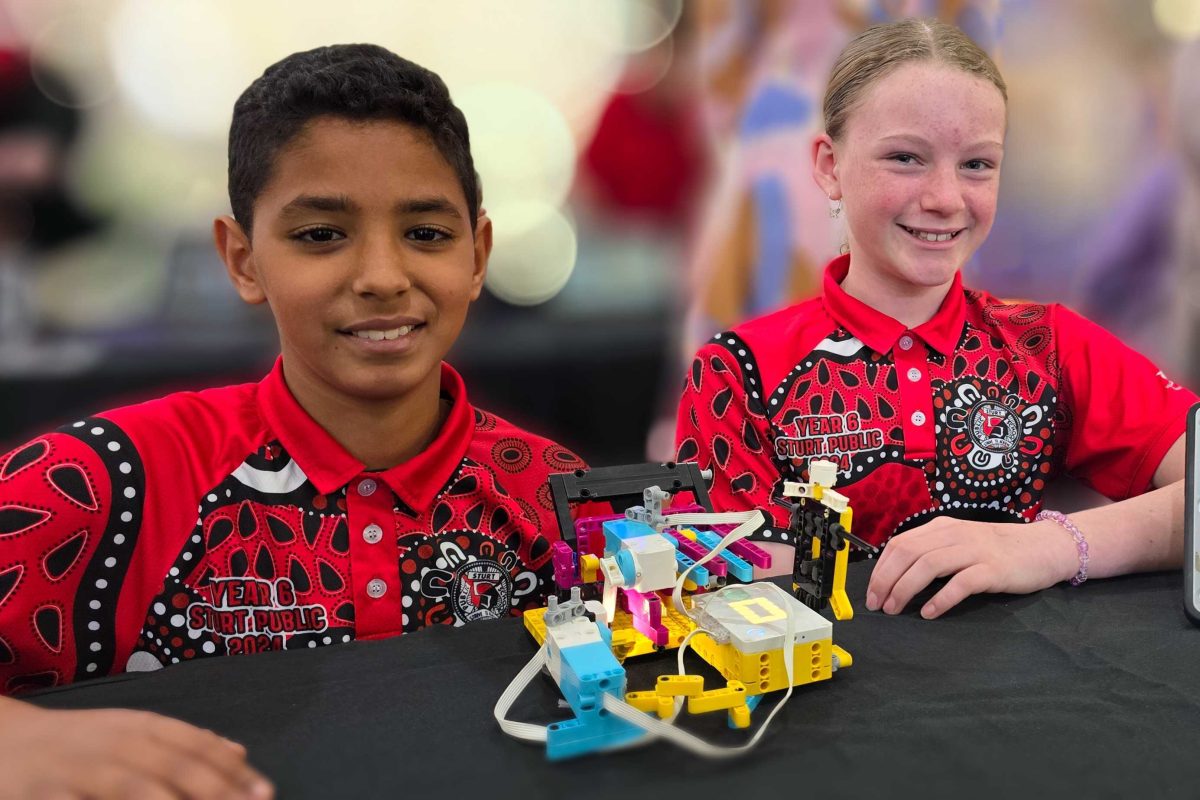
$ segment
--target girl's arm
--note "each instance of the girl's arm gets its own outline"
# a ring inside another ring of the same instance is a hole
[[[936,618],[970,595],[985,592],[1030,593],[1075,576],[1079,567],[1079,554],[1073,537],[1055,521],[1045,520],[1028,524],[974,522],[941,517],[891,540],[870,578],[866,603],[868,609],[897,614],[936,578],[951,578],[920,610],[926,619]],[[1081,530],[1089,546],[1088,576],[1098,578],[1129,573],[1174,568],[1181,564],[1183,545],[1185,437],[1180,436],[1162,459],[1154,475],[1154,490],[1120,502],[1072,514],[1071,521]]]

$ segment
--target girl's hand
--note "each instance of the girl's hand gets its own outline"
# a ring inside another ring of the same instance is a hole
[[[929,620],[938,617],[970,595],[984,592],[1022,594],[1037,591],[1072,577],[1078,569],[1078,559],[1074,540],[1060,525],[1048,520],[1030,524],[978,522],[939,517],[922,526],[897,536],[888,543],[873,572],[868,588],[866,606],[870,610],[882,609],[886,614],[897,614],[921,591],[937,578],[952,576],[949,582],[920,609],[921,616]]]

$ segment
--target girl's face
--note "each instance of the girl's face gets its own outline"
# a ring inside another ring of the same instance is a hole
[[[994,221],[1006,120],[1005,100],[998,89],[988,81],[939,62],[907,62],[871,85],[847,117],[841,142],[822,135],[814,145],[814,178],[831,199],[843,201],[847,223],[852,271],[867,273],[900,295],[947,284],[984,241]]]

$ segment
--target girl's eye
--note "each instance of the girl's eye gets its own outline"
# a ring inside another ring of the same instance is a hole
[[[324,244],[340,240],[345,238],[344,234],[334,229],[326,227],[315,227],[299,231],[291,236],[294,240],[317,244]]]
[[[412,240],[425,243],[431,243],[450,239],[450,234],[438,228],[427,226],[421,226],[409,231],[407,235]]]
[[[965,168],[972,171],[981,171],[989,168],[991,164],[981,159],[973,159],[964,164]]]

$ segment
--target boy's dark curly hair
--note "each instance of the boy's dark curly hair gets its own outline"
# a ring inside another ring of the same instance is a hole
[[[249,237],[253,225],[253,203],[269,181],[277,153],[315,117],[329,116],[352,120],[395,120],[425,131],[456,174],[465,196],[473,231],[479,203],[478,183],[470,150],[468,128],[463,114],[452,102],[447,87],[438,75],[379,46],[364,44],[326,46],[288,56],[271,66],[242,93],[234,107],[228,148],[228,190],[233,214]]]

